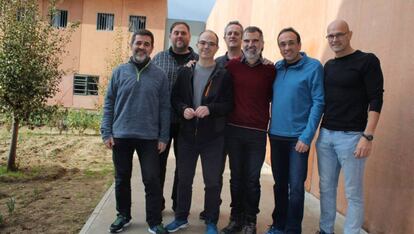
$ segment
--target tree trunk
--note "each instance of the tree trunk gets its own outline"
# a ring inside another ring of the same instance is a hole
[[[10,147],[10,149],[7,164],[7,171],[16,171],[17,169],[15,160],[16,158],[17,140],[18,136],[19,124],[19,120],[17,117],[13,117],[12,136]]]

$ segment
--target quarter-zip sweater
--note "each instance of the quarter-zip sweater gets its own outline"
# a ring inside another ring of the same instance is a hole
[[[149,61],[148,64],[138,71],[136,65],[131,62],[121,65],[114,69],[106,94],[103,111],[103,117],[101,125],[101,134],[104,141],[110,137],[119,138],[130,138],[154,140],[157,139],[162,142],[167,143],[169,139],[170,117],[170,97],[167,78],[164,72],[161,68]]]
[[[287,65],[285,60],[278,61],[275,66],[277,71],[277,78],[273,85],[272,116],[269,130],[270,134],[282,137],[296,137],[305,144],[310,145],[320,121],[324,106],[323,70],[321,63],[317,60],[309,57],[301,51],[302,58],[297,64],[290,66]]]
[[[258,130],[263,131],[267,131],[268,127],[270,103],[272,96],[272,85],[275,78],[275,69],[273,65],[265,65],[259,61],[253,66],[248,65],[244,58],[240,59],[233,59],[228,62],[226,66],[227,69],[230,73],[233,79],[234,91],[234,109],[229,118],[229,124],[234,126]]]
[[[180,129],[179,133],[185,139],[190,142],[199,142],[206,143],[224,134],[224,130],[226,122],[227,116],[233,109],[233,88],[231,76],[223,67],[216,65],[207,82],[203,90],[201,101],[201,105],[208,107],[210,114],[203,118],[195,118],[188,120],[184,118],[184,110],[187,108],[191,108],[195,109],[194,104],[194,91],[193,87],[194,71],[194,67],[181,67],[178,71],[178,78],[174,86],[172,93],[172,107],[180,118]]]

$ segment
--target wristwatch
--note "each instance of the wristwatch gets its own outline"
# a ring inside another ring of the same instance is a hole
[[[373,141],[374,137],[373,135],[362,133],[362,137],[366,138],[368,141]]]

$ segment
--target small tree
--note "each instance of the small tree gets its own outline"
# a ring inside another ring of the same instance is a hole
[[[106,95],[108,85],[112,75],[112,71],[114,68],[128,60],[129,53],[128,48],[129,50],[129,44],[127,43],[125,47],[125,38],[127,42],[128,40],[128,33],[125,33],[120,25],[116,27],[114,39],[112,43],[112,49],[106,51],[106,55],[104,60],[105,62],[105,68],[101,74],[102,79],[99,84],[99,95],[100,99],[96,105],[98,112],[102,112],[103,104],[103,100]]]
[[[71,33],[76,28],[71,26],[66,29],[58,29],[51,26],[50,21],[54,6],[54,1],[51,1],[50,13],[45,20],[42,17],[39,12],[37,0],[0,0],[0,111],[9,114],[13,120],[11,142],[7,165],[7,169],[12,171],[17,170],[15,161],[16,157],[17,140],[19,125],[23,122],[29,123],[35,113],[41,113],[47,106],[46,101],[55,95],[58,90],[58,85],[64,72],[60,67],[62,62],[62,58],[66,51],[65,45],[69,42]]]

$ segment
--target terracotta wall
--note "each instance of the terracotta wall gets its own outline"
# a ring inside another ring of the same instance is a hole
[[[132,33],[128,32],[129,16],[133,15],[146,16],[146,28],[153,32],[155,39],[153,55],[163,49],[165,24],[167,16],[167,0],[162,0],[69,0],[60,0],[57,9],[68,10],[68,22],[80,21],[80,26],[73,35],[71,41],[67,46],[69,53],[64,59],[63,67],[67,70],[67,75],[63,77],[60,87],[60,91],[53,100],[60,103],[67,107],[84,108],[93,109],[99,101],[97,96],[87,96],[73,95],[73,74],[82,74],[99,76],[100,82],[105,82],[110,71],[107,67],[112,53],[116,47],[116,41],[120,38],[122,50],[121,54],[124,54],[127,58],[130,53],[128,45]],[[96,31],[97,13],[109,13],[114,14],[114,31]],[[47,0],[39,0],[44,14],[47,12]]]
[[[224,27],[229,20],[239,19],[245,26],[256,25],[263,29],[265,38],[264,56],[272,60],[277,60],[281,58],[276,41],[278,32],[285,27],[291,26],[298,30],[302,38],[302,49],[311,56],[320,59],[322,63],[333,57],[325,38],[327,25],[334,19],[341,18],[349,22],[353,35],[352,44],[354,48],[375,53],[381,61],[385,82],[384,104],[379,124],[375,136],[373,152],[367,163],[365,178],[365,191],[366,211],[364,227],[371,233],[414,233],[414,203],[410,200],[414,193],[414,158],[411,154],[414,150],[414,81],[414,50],[411,44],[414,40],[414,33],[413,29],[414,21],[414,0],[396,0],[392,1],[384,0],[293,0],[289,1],[277,0],[218,0],[207,22],[207,28],[214,30],[222,37]],[[315,151],[312,147],[309,162],[309,173],[307,183],[308,190],[319,197],[318,178]],[[343,184],[341,179],[338,196],[338,211],[346,213],[346,202],[344,197]],[[222,41],[218,56],[225,52],[225,45]]]

